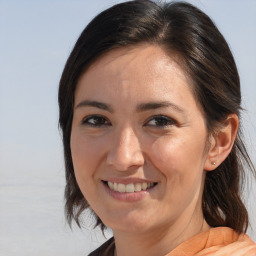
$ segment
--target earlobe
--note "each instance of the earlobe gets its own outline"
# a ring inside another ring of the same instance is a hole
[[[220,125],[218,129],[210,138],[210,145],[209,149],[205,163],[204,169],[207,171],[211,171],[216,169],[227,157],[231,151],[236,137],[239,125],[239,120],[237,115],[235,114],[230,114]]]

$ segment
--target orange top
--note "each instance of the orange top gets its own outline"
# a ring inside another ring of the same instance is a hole
[[[236,232],[230,228],[224,227],[219,227],[213,228],[205,232],[201,233],[182,243],[169,253],[164,256],[256,256],[256,244],[245,234],[240,235]],[[114,256],[115,247],[114,238],[112,237],[100,247],[87,256]]]
[[[213,228],[205,232],[199,234],[184,242],[177,247],[165,256],[230,256],[256,256],[256,244],[245,234],[240,235],[236,232],[230,228],[224,227],[220,227],[216,228]]]

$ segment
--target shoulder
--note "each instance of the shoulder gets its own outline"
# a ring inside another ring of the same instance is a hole
[[[219,227],[217,228],[213,228],[205,232],[199,234],[186,241],[181,244],[168,254],[168,256],[172,256],[176,255],[183,256],[206,256],[219,256],[217,255],[226,256],[254,256],[256,252],[256,244],[245,234],[239,234],[235,231],[229,228],[225,227]]]
[[[114,254],[114,247],[115,249],[114,242],[114,238],[112,237],[103,244],[98,248],[94,251],[89,254],[88,256],[113,256]]]

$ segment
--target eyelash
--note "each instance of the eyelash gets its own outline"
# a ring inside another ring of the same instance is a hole
[[[105,116],[99,115],[90,115],[92,116],[88,116],[82,120],[82,125],[88,125],[86,126],[96,127],[109,126],[111,125],[107,118],[103,117]],[[94,123],[90,123],[90,121],[91,121],[94,120]]]
[[[160,129],[163,129],[169,127],[167,126],[175,125],[176,123],[173,119],[163,115],[157,115],[152,117],[146,122],[144,126],[147,126],[156,127]],[[153,125],[148,123],[152,122],[150,121],[155,121]]]
[[[162,115],[158,115],[151,117],[143,126],[155,127],[161,129],[167,128],[168,126],[175,125],[176,123],[174,120],[166,116]],[[101,115],[92,115],[84,118],[81,123],[84,125],[92,127],[98,128],[106,126],[111,126],[111,124],[107,118]],[[154,121],[154,125],[149,123],[153,121]]]

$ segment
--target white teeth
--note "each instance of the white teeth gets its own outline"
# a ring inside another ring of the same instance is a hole
[[[114,184],[112,182],[108,182],[108,186],[113,190],[114,188]]]
[[[118,188],[118,192],[125,192],[126,190],[126,185],[121,183],[118,183],[118,187],[116,188]]]
[[[136,192],[141,191],[141,183],[136,183],[134,187],[134,189]]]
[[[134,191],[134,184],[130,183],[132,184],[127,184],[126,187],[125,191],[131,193],[135,192]]]
[[[142,190],[146,190],[147,188],[147,184],[148,183],[144,182],[142,184]]]
[[[111,190],[117,191],[122,193],[126,192],[127,193],[140,192],[138,191],[146,190],[152,187],[153,187],[154,183],[149,183],[145,182],[141,183],[134,183],[136,184],[131,183],[126,185],[121,183],[119,183],[113,182],[115,183],[108,181],[110,182],[107,182],[108,185]]]

